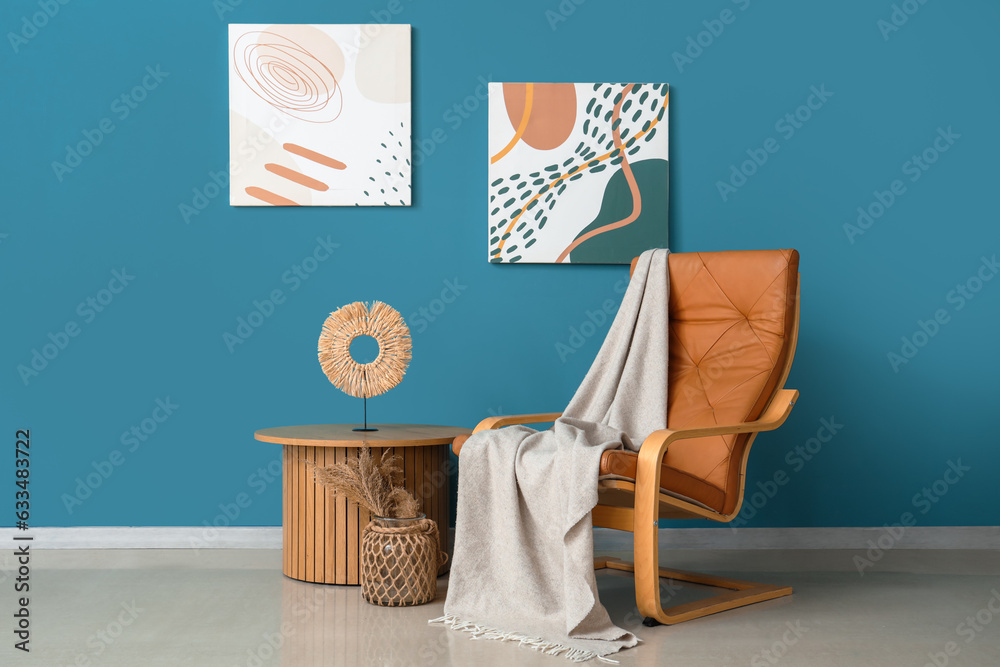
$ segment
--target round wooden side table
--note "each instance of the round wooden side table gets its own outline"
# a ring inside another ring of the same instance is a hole
[[[352,430],[358,424],[326,424],[270,428],[255,431],[255,439],[283,445],[283,574],[294,579],[316,583],[360,585],[360,551],[362,531],[370,520],[370,513],[341,497],[336,497],[313,479],[309,464],[330,465],[358,457],[358,448],[370,446],[373,457],[380,458],[388,448],[403,461],[403,484],[421,504],[421,511],[438,523],[443,545],[446,550],[450,511],[449,446],[457,436],[471,433],[470,429],[448,426],[409,424],[371,424],[377,432],[357,432]],[[442,574],[448,570],[447,563],[438,574]]]

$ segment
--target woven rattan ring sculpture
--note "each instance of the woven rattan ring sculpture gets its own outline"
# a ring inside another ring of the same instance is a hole
[[[399,312],[382,302],[375,301],[370,304],[359,302],[350,303],[331,313],[324,323],[318,346],[319,360],[323,370],[333,385],[349,395],[365,399],[383,394],[397,385],[403,378],[411,358],[412,345],[409,329]],[[356,337],[369,335],[377,342],[379,349],[377,358],[369,363],[359,363],[350,355],[350,344]]]

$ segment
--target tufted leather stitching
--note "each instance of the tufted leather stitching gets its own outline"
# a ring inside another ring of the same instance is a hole
[[[691,363],[693,368],[697,369],[697,364],[694,362],[693,355],[684,347],[682,342],[678,339],[679,340],[670,340],[669,345],[675,345],[679,344],[681,348],[687,356]]]
[[[700,253],[680,258],[678,279],[674,281],[674,265],[671,261],[671,278],[681,289],[671,295],[671,403],[668,407],[670,428],[692,427],[757,418],[780,373],[779,366],[787,353],[787,343],[794,292],[793,257],[798,262],[794,251],[764,252],[752,258],[749,253]],[[734,505],[738,469],[749,434],[741,434],[675,442],[663,460],[663,488],[691,497],[723,513]],[[634,478],[635,456],[634,452],[605,452],[605,458],[621,459],[615,470],[631,470]],[[710,347],[696,356],[686,343],[696,341],[700,335]],[[728,341],[734,346],[729,353],[717,353],[718,344]],[[721,360],[735,353],[740,361],[735,365]],[[762,309],[757,309],[765,296],[776,300]],[[713,385],[725,391],[712,398]],[[714,316],[728,310],[732,318]],[[773,266],[776,274],[760,276]],[[748,281],[741,281],[745,264]],[[731,387],[721,384],[731,380],[736,383]],[[723,285],[729,285],[734,292],[730,295]],[[675,304],[682,312],[675,317]],[[737,296],[745,307],[737,306]],[[722,269],[722,276],[712,269]]]
[[[784,271],[779,272],[767,287],[763,290],[749,310],[749,312],[753,312],[753,311],[756,306],[764,296],[767,292],[769,290],[773,288],[775,282],[776,282],[783,277],[787,270],[782,270]]]
[[[701,258],[703,262],[703,269],[709,275],[732,306],[734,310],[738,312],[746,319],[747,317],[732,300],[722,287],[716,278],[704,263],[703,257],[701,253],[698,253],[699,258]]]
[[[754,330],[753,324],[748,317],[747,322],[749,327],[751,331],[757,339],[761,346],[765,354],[773,366],[774,360],[771,356],[766,346],[755,329]]]
[[[747,378],[728,390],[725,395],[724,393],[716,402],[720,401],[734,391],[743,385],[757,378],[761,375],[770,372],[766,370]]]
[[[724,465],[729,465],[729,458],[724,458],[717,463],[709,472],[709,474],[705,477],[710,477],[713,472],[719,468]],[[712,484],[718,488],[722,488]],[[723,438],[726,436],[722,436]],[[731,452],[731,446],[730,449]]]
[[[718,338],[703,354],[701,358],[698,362],[692,362],[700,371],[700,365],[716,346],[721,342],[723,337],[734,327],[739,325],[742,320],[736,319]],[[723,320],[716,320],[722,323]]]

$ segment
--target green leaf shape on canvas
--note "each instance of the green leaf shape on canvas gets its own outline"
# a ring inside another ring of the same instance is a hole
[[[627,264],[646,249],[657,247],[667,247],[668,237],[668,161],[661,159],[649,159],[630,163],[641,197],[641,213],[635,221],[623,227],[604,232],[585,241],[572,250],[568,259],[573,263]],[[627,218],[631,215],[633,208],[632,194],[623,171],[619,170],[611,178],[606,186],[600,211],[594,220],[575,237],[579,238],[591,231]]]

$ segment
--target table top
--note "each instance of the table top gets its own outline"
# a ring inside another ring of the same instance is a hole
[[[351,430],[363,424],[327,424],[290,426],[262,429],[255,432],[254,437],[260,441],[285,445],[320,447],[336,447],[347,448],[368,446],[373,447],[406,447],[444,445],[450,444],[457,436],[471,433],[472,429],[450,426],[413,424],[369,424],[369,427],[380,429],[373,432],[358,432]]]

